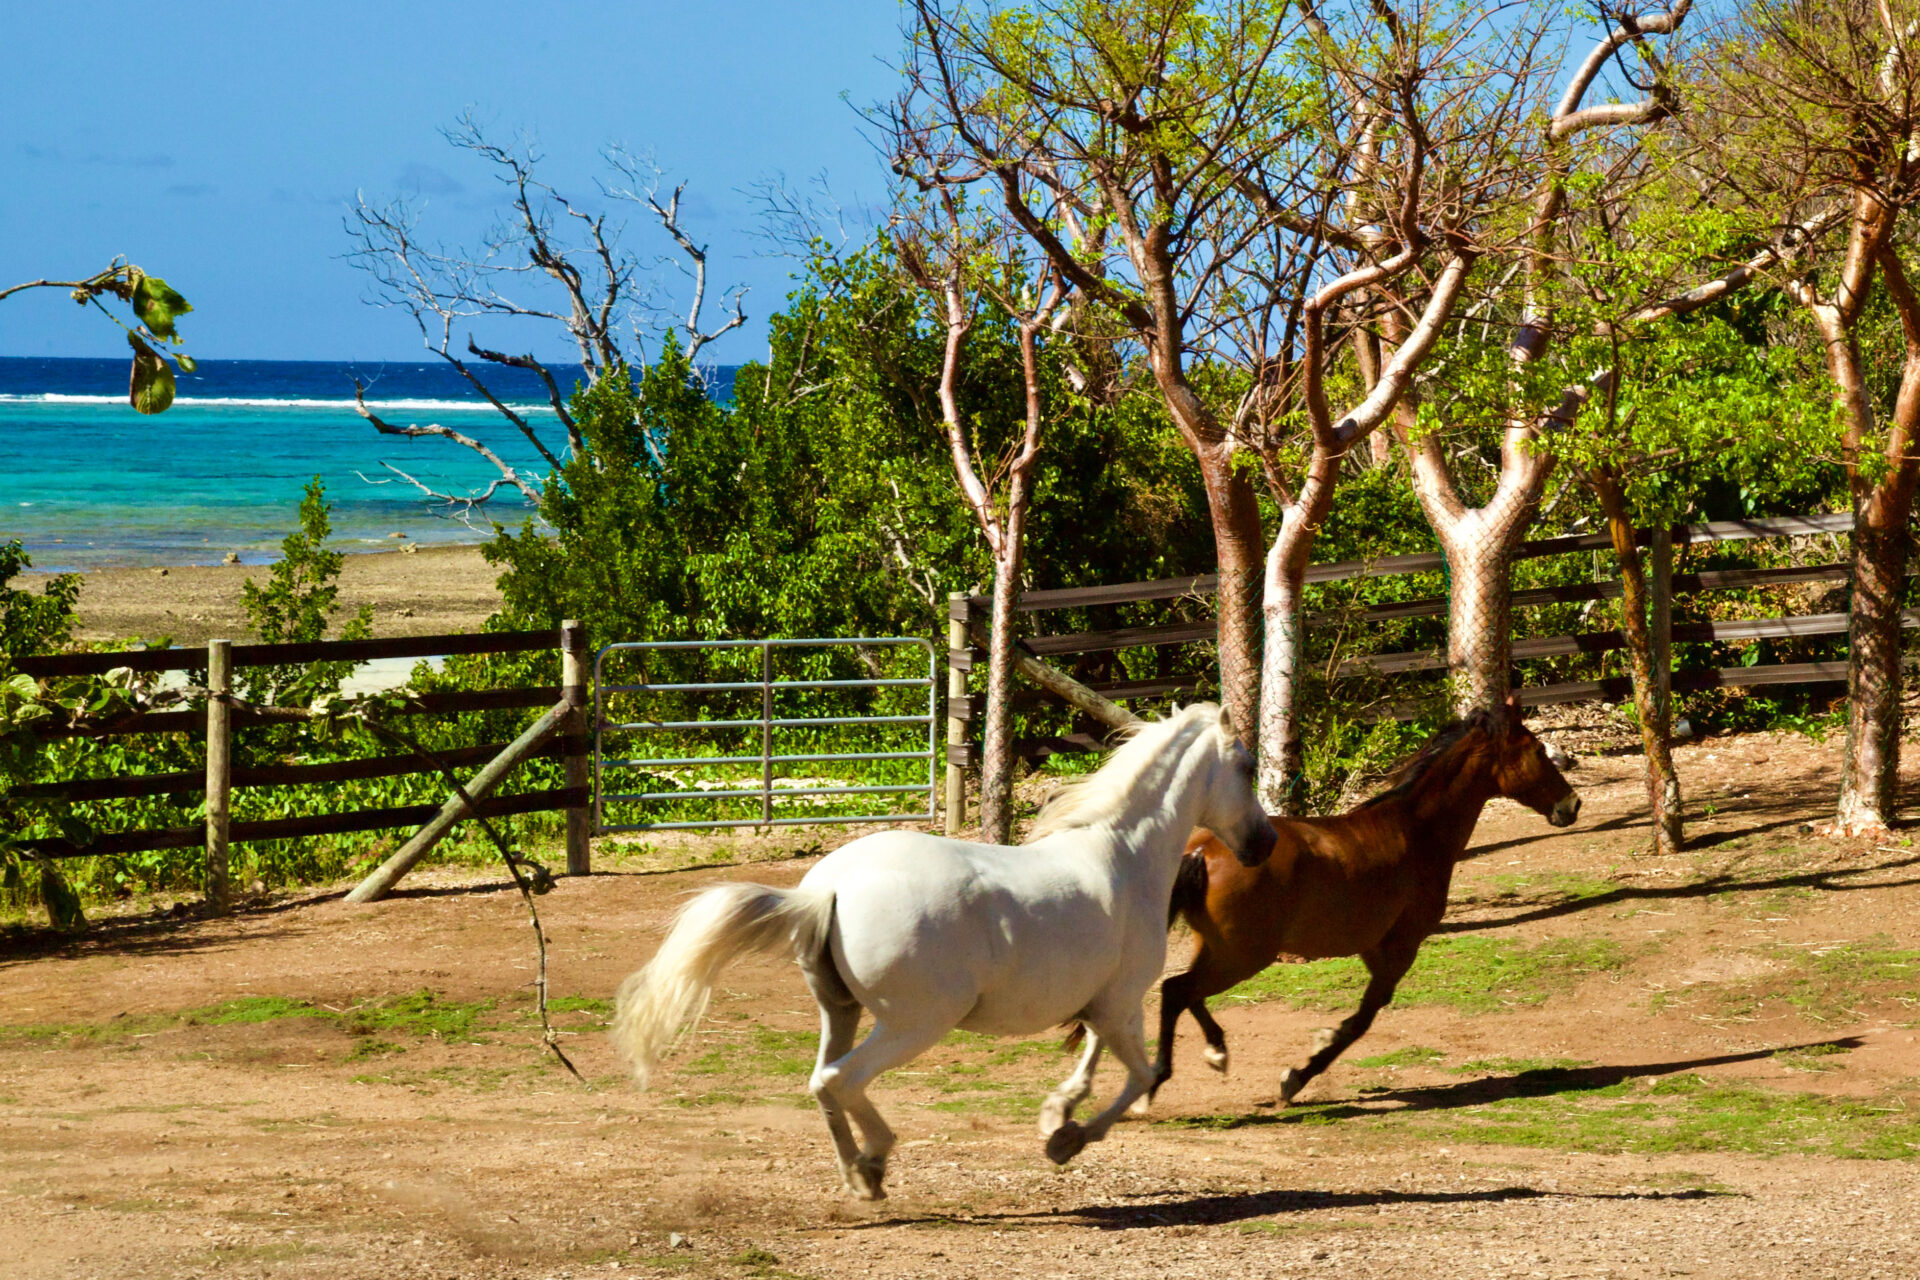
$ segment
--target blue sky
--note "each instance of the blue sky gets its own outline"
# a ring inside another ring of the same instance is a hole
[[[709,351],[725,364],[763,355],[766,317],[782,305],[790,266],[755,235],[763,224],[746,187],[781,174],[797,189],[821,173],[849,213],[884,199],[887,177],[853,110],[892,95],[900,13],[894,0],[710,0],[706,3],[396,3],[140,5],[84,1],[10,6],[5,26],[8,71],[0,95],[0,287],[31,278],[85,274],[123,253],[183,291],[197,308],[181,328],[200,358],[419,359],[420,338],[405,316],[365,305],[366,280],[346,262],[342,214],[358,189],[377,199],[416,189],[426,196],[423,227],[449,244],[477,239],[501,204],[499,190],[479,163],[449,147],[436,132],[468,107],[502,137],[528,130],[546,155],[543,171],[556,186],[592,198],[605,144],[651,152],[670,179],[689,182],[684,221],[712,249],[713,284],[748,283],[750,326]],[[0,301],[0,355],[125,355],[119,333],[50,290]],[[668,248],[651,225],[629,218],[631,243],[650,255]],[[561,356],[562,344],[523,332],[514,348]]]

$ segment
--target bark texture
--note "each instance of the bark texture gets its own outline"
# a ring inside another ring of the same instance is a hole
[[[1588,477],[1606,518],[1621,577],[1622,591],[1621,622],[1631,671],[1634,703],[1647,765],[1645,780],[1652,823],[1653,854],[1677,853],[1684,845],[1681,791],[1671,755],[1669,710],[1661,696],[1662,684],[1655,669],[1655,642],[1649,624],[1649,596],[1645,566],[1638,546],[1623,483],[1617,471],[1597,467]]]

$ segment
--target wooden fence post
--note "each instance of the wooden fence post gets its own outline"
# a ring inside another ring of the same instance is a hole
[[[579,620],[565,620],[561,625],[562,697],[575,707],[561,730],[570,740],[564,756],[564,781],[567,788],[584,790],[590,785],[586,741],[589,734],[589,708],[591,704],[586,633]],[[591,875],[591,851],[592,809],[590,802],[566,809],[566,857],[568,875]]]
[[[1672,674],[1671,651],[1673,583],[1673,531],[1671,525],[1662,522],[1651,531],[1649,585],[1650,589],[1649,630],[1654,683],[1655,729],[1663,738],[1670,742],[1672,731]]]
[[[232,689],[232,663],[231,642],[225,638],[208,641],[205,809],[205,897],[214,914],[227,914],[231,908],[229,852],[231,773],[231,708],[227,699]]]
[[[969,740],[969,720],[953,715],[954,699],[965,699],[968,692],[968,675],[972,658],[969,628],[971,606],[967,592],[949,594],[948,716],[945,812],[945,834],[957,837],[965,820],[965,766],[956,756],[963,756]]]

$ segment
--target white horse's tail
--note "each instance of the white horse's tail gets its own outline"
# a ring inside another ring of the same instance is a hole
[[[790,950],[798,960],[815,958],[826,946],[835,902],[831,891],[784,890],[748,883],[732,883],[703,891],[683,908],[652,961],[620,984],[611,1038],[643,1089],[659,1060],[704,1011],[721,968],[742,953]]]

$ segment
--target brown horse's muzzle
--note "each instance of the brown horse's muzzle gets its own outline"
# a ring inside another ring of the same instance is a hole
[[[1571,826],[1576,820],[1582,803],[1577,792],[1569,791],[1552,809],[1546,816],[1549,824],[1557,828]]]

